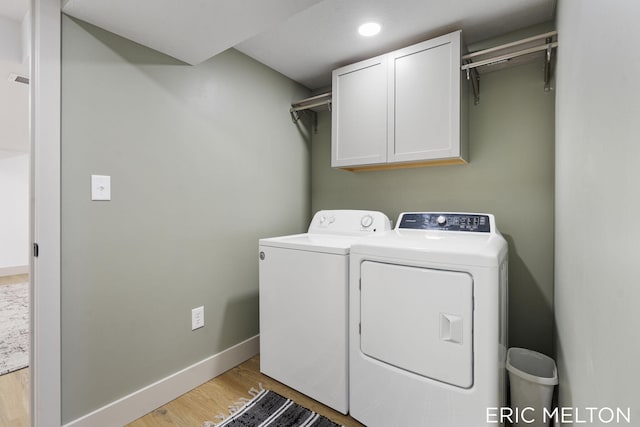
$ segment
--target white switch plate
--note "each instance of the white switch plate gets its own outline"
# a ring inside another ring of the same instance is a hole
[[[110,176],[98,175],[91,175],[91,200],[96,201],[107,201],[111,199]]]
[[[195,330],[199,328],[204,327],[204,306],[201,306],[196,308],[192,309],[192,330]]]

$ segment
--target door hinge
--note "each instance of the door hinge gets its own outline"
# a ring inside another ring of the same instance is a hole
[[[361,323],[359,323],[359,333],[361,336]]]
[[[39,255],[39,247],[37,243],[33,243],[33,255],[34,257],[38,257]]]

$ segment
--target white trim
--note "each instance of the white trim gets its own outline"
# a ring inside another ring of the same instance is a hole
[[[23,266],[0,267],[0,277],[8,276],[25,274],[29,273],[29,267],[30,266],[27,265]]]
[[[31,34],[30,101],[31,157],[31,240],[39,244],[39,256],[31,259],[31,359],[30,364],[31,386],[31,427],[59,427],[61,423],[61,393],[60,296],[60,130],[61,117],[60,106],[60,79],[61,15],[60,0],[30,0]]]
[[[115,425],[125,425],[149,413],[155,409],[234,367],[259,353],[259,334],[228,349],[207,358],[169,376],[130,394],[69,423],[63,427],[111,427]]]

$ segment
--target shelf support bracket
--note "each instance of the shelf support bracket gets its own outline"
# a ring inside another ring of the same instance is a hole
[[[332,106],[332,93],[330,92],[325,93],[308,98],[292,103],[289,111],[293,123],[296,124],[301,120],[308,118],[310,118],[312,129],[314,133],[317,133],[318,127],[317,109],[321,109],[325,108],[330,111]]]
[[[300,119],[300,117],[297,110],[291,108],[290,111],[291,118],[293,123],[296,124]]]
[[[478,105],[480,101],[479,94],[480,96],[480,79],[478,71],[474,68],[466,68],[466,77],[468,81],[470,81],[472,87],[474,98],[474,105]]]
[[[545,41],[546,41],[547,47],[545,54],[544,80],[544,90],[548,92],[551,90],[551,75],[552,73],[551,66],[553,51],[552,42],[552,38],[548,37]]]
[[[310,118],[313,131],[317,133],[318,124],[317,113],[312,110],[297,110],[291,107],[290,112],[291,118],[294,124],[297,124],[300,120],[304,120],[308,117]]]

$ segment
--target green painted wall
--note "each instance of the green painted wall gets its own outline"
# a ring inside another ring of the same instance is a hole
[[[198,66],[190,66],[92,26],[63,16],[62,57],[62,396],[63,422],[68,422],[214,354],[258,333],[257,238],[299,232],[307,228],[310,213],[309,148],[307,138],[291,122],[288,111],[291,102],[306,97],[309,91],[263,65],[232,49]],[[111,175],[113,199],[109,202],[90,202],[90,174]],[[206,327],[191,332],[191,309],[204,304]]]
[[[481,100],[479,106],[469,105],[470,161],[468,165],[431,167],[399,170],[355,173],[330,168],[331,117],[329,112],[319,114],[318,133],[312,137],[312,210],[343,208],[373,209],[382,211],[394,220],[401,211],[454,211],[487,212],[495,214],[498,227],[509,242],[510,344],[553,354],[553,272],[554,146],[554,92],[543,91],[542,63],[537,62],[484,74],[481,79]]]

